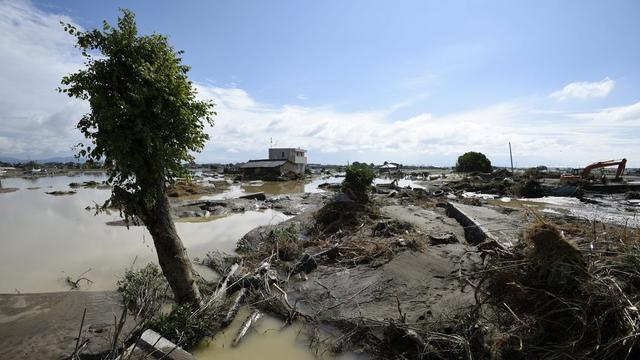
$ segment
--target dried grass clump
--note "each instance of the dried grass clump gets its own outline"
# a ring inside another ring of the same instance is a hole
[[[256,266],[265,259],[275,255],[274,260],[286,262],[295,261],[301,257],[303,250],[303,245],[299,238],[300,229],[294,224],[285,225],[277,226],[271,230],[265,235],[261,235],[261,239],[256,249],[243,254],[242,258],[246,266]]]
[[[531,261],[540,265],[547,265],[558,261],[584,265],[584,260],[581,253],[575,245],[568,241],[560,230],[555,226],[542,222],[537,222],[528,229],[524,240],[529,249],[527,256]]]
[[[538,198],[544,196],[544,190],[538,180],[530,178],[514,185],[509,189],[509,193],[513,195],[518,197],[529,198]]]
[[[376,236],[390,237],[393,236],[406,234],[414,231],[414,227],[410,222],[396,220],[381,221],[376,224],[373,229],[373,235]]]
[[[478,304],[487,310],[478,320],[488,331],[483,337],[484,348],[474,351],[498,359],[631,359],[640,356],[638,344],[640,333],[640,315],[637,307],[640,303],[640,247],[637,242],[632,243],[619,241],[606,242],[607,251],[591,251],[583,252],[567,240],[558,228],[551,224],[536,223],[526,233],[523,246],[512,251],[498,254],[491,258],[489,270],[477,289]]]
[[[551,267],[563,264],[584,268],[586,264],[581,252],[575,245],[567,240],[564,235],[556,226],[541,222],[537,222],[528,229],[524,238],[524,242],[527,247],[526,256],[528,260],[540,267]]]
[[[351,230],[373,219],[379,217],[378,211],[374,207],[355,202],[345,201],[330,202],[315,213],[316,228],[320,233],[327,234],[332,234],[340,231]]]

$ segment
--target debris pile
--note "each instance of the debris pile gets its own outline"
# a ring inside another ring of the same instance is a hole
[[[473,352],[479,357],[518,359],[545,358],[611,359],[616,358],[635,358],[640,355],[639,340],[640,315],[637,306],[640,300],[640,269],[637,265],[640,258],[640,248],[637,238],[626,242],[615,239],[603,239],[589,243],[598,250],[585,250],[568,241],[556,226],[545,223],[538,223],[529,228],[522,244],[509,252],[503,252],[491,258],[486,271],[477,288],[476,297],[478,302],[476,324],[469,340],[474,346]]]

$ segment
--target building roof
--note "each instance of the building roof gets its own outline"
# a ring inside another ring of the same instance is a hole
[[[379,168],[384,169],[389,169],[393,168],[394,169],[398,167],[397,165],[391,163],[387,163],[389,164],[386,164],[379,166]]]
[[[307,150],[300,148],[269,148],[269,150],[279,150],[277,151],[286,150],[291,150],[303,152],[306,152]]]
[[[272,168],[281,166],[287,162],[289,161],[287,160],[250,160],[250,161],[244,164],[240,167],[245,169],[250,168]]]

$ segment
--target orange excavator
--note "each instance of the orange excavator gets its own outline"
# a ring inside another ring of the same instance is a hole
[[[588,177],[592,170],[605,167],[613,166],[617,165],[618,167],[615,178],[617,180],[621,179],[621,177],[624,172],[626,166],[627,160],[625,159],[621,159],[619,160],[612,160],[597,162],[591,164],[586,167],[580,172],[579,170],[573,174],[563,174],[560,179],[561,182],[574,183],[584,180]]]

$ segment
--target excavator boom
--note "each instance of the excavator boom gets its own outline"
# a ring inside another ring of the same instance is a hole
[[[623,173],[626,167],[627,160],[623,158],[619,160],[611,160],[593,163],[584,168],[582,174],[582,178],[586,178],[590,174],[592,170],[605,167],[618,165],[618,168],[616,172],[616,178],[619,178]]]
[[[616,179],[619,179],[623,174],[626,167],[627,160],[623,158],[618,160],[612,160],[597,162],[590,164],[583,169],[581,175],[562,175],[560,179],[562,182],[575,183],[588,177],[591,172],[595,169],[611,166],[618,166],[616,173]]]

